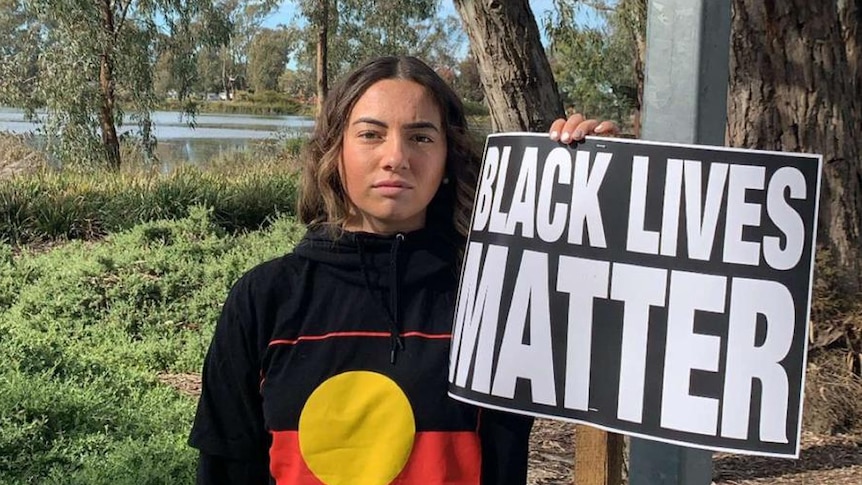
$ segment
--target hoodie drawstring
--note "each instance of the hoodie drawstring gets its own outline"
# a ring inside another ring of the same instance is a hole
[[[391,341],[390,346],[390,363],[395,364],[398,350],[404,351],[404,344],[398,326],[399,313],[398,298],[398,251],[401,244],[405,238],[404,234],[398,232],[391,247],[390,256],[391,269],[390,274],[390,337]]]
[[[380,300],[378,300],[385,311],[387,318],[387,324],[390,334],[390,363],[395,365],[397,358],[397,352],[404,349],[404,345],[397,322],[399,316],[398,297],[398,252],[401,244],[405,239],[405,234],[397,233],[390,250],[390,299],[388,307]],[[357,238],[357,245],[360,261],[360,266],[363,277],[365,281],[365,287],[372,299],[377,299],[372,290],[370,278],[365,262],[364,246],[361,240]]]

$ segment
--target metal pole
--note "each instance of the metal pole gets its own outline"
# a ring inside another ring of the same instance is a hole
[[[642,137],[647,140],[671,142],[724,145],[726,122],[730,24],[730,0],[650,0],[648,9],[647,42],[644,96],[644,123]]]
[[[729,0],[650,0],[648,8],[643,124],[642,139],[657,141],[702,144],[723,145],[725,140],[731,8]],[[633,438],[630,450],[630,485],[709,485],[712,480],[712,457],[710,452]]]

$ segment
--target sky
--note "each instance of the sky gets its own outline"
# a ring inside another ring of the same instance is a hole
[[[293,22],[295,18],[296,7],[294,2],[290,0],[283,0],[277,11],[270,15],[263,25],[272,28],[282,24],[289,24]],[[545,12],[553,9],[553,0],[530,0],[530,5],[537,20],[541,19]],[[452,0],[440,0],[440,13],[444,16],[457,16]]]
[[[297,16],[296,9],[296,2],[291,0],[282,0],[278,9],[274,12],[264,21],[263,27],[274,28],[281,24],[288,25],[296,22],[301,25],[305,23],[304,19]],[[542,19],[546,13],[553,10],[554,0],[528,0],[539,27],[543,43],[547,44],[547,39],[542,30]],[[440,16],[449,16],[458,17],[452,0],[439,0],[440,6],[438,11]],[[583,12],[580,15],[584,16],[580,20],[587,24],[595,22],[595,18]],[[467,53],[468,47],[465,35],[464,44],[456,57],[464,57]]]

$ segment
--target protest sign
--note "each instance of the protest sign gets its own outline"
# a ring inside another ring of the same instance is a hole
[[[698,448],[774,456],[798,456],[819,183],[822,161],[821,156],[597,138],[569,147],[550,140],[547,135],[515,133],[488,136],[480,175],[455,314],[449,376],[451,397],[488,407],[591,424],[607,430]]]

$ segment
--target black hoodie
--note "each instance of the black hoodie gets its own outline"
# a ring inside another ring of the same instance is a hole
[[[344,233],[335,239],[322,229],[311,230],[291,254],[255,267],[237,282],[224,305],[203,369],[203,388],[189,443],[201,451],[197,483],[344,485],[366,483],[416,485],[453,484],[523,484],[526,480],[527,445],[532,419],[473,407],[446,396],[449,352],[457,280],[455,248],[428,229],[389,237],[363,233]]]

